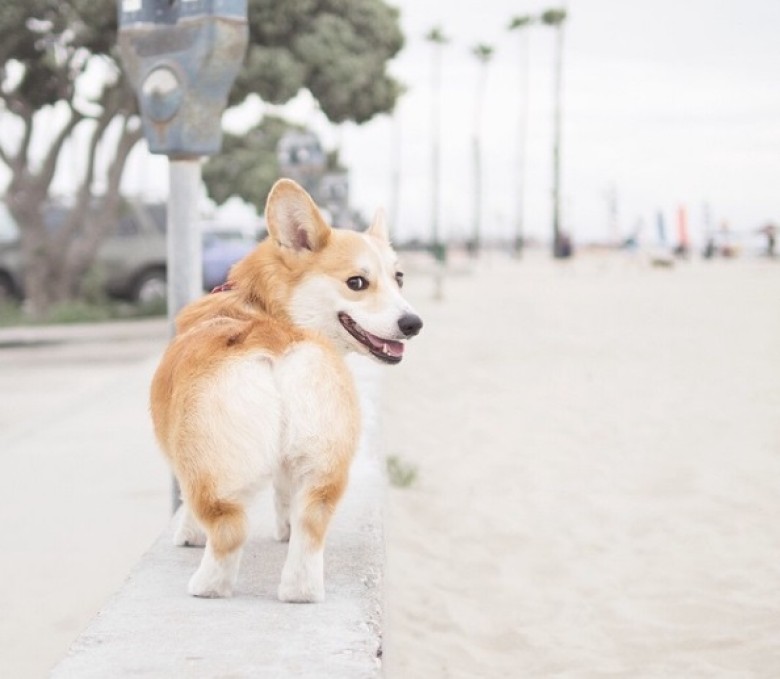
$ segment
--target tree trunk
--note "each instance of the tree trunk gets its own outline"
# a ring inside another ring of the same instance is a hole
[[[28,313],[34,317],[40,317],[51,304],[52,300],[47,280],[50,271],[49,260],[48,236],[43,216],[42,206],[46,193],[33,178],[25,174],[13,178],[8,190],[8,208],[20,228],[20,238],[21,254],[24,265],[22,278]]]
[[[112,225],[116,224],[119,209],[121,180],[128,156],[136,144],[143,136],[140,123],[134,127],[130,126],[130,118],[125,118],[115,157],[108,172],[106,191],[97,206],[90,205],[91,200],[82,207],[81,215],[74,215],[79,221],[81,227],[66,245],[66,255],[60,268],[59,288],[67,292],[69,299],[80,295],[84,276],[91,266],[102,243],[109,232]]]
[[[108,128],[120,109],[129,110],[123,105],[122,93],[110,92],[103,98],[104,112],[97,121],[87,152],[87,169],[71,215],[55,234],[47,229],[44,217],[49,191],[63,145],[84,117],[74,112],[71,118],[53,139],[39,170],[34,173],[30,171],[27,154],[30,134],[10,163],[12,178],[7,191],[8,208],[20,227],[20,245],[24,267],[22,275],[26,310],[33,317],[43,317],[52,304],[74,298],[79,294],[84,274],[92,263],[109,226],[116,221],[119,202],[119,189],[124,168],[130,152],[142,135],[140,123],[132,113],[125,113],[114,159],[108,173],[106,192],[98,209],[94,209],[92,187],[94,178],[95,156]],[[32,119],[28,119],[28,129],[32,128]]]

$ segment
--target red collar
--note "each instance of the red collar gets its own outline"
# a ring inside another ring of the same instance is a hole
[[[211,291],[212,294],[220,292],[229,291],[235,289],[236,285],[234,281],[228,281],[224,283],[213,288]]]

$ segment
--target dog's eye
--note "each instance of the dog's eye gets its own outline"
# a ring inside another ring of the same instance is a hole
[[[395,277],[395,279],[400,289],[403,287],[404,279],[404,274],[401,272],[396,272]]]
[[[366,289],[369,284],[368,280],[362,276],[354,276],[347,279],[346,283],[348,287],[352,290],[356,291],[360,291]]]

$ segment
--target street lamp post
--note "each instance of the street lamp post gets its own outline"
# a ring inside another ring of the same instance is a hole
[[[431,223],[433,252],[439,262],[444,260],[444,249],[441,238],[440,219],[440,159],[441,137],[441,75],[442,47],[449,41],[439,27],[435,27],[426,35],[426,39],[433,44],[432,74],[432,184]]]

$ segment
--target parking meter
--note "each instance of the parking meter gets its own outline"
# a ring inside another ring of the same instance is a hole
[[[226,106],[229,91],[242,64],[248,40],[247,0],[118,0],[118,42],[124,68],[137,94],[145,136],[152,153],[165,154],[172,158],[189,158],[217,153],[221,145],[221,116]]]

